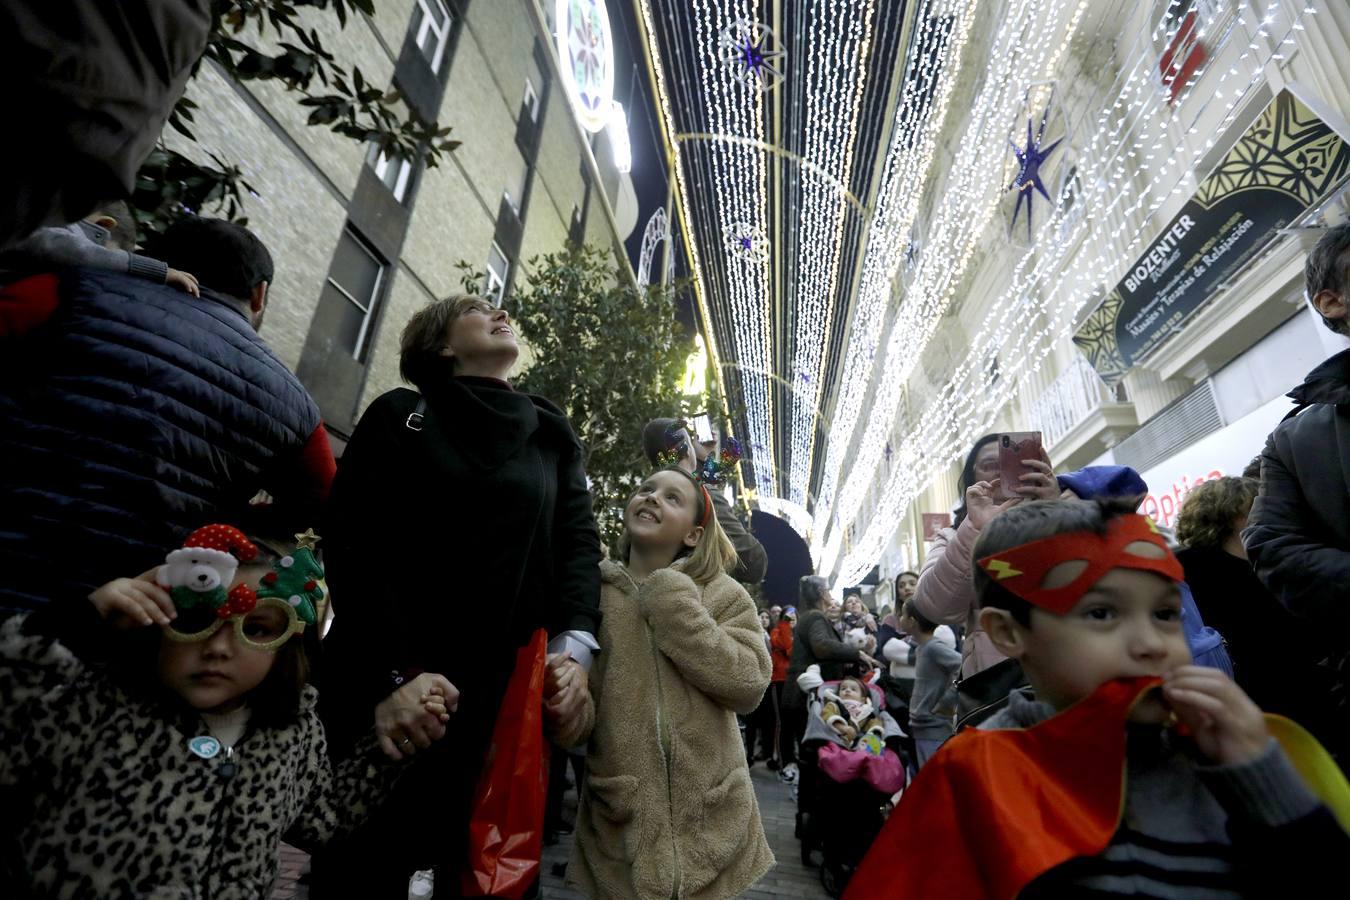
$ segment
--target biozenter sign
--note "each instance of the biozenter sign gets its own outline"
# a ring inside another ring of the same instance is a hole
[[[1108,385],[1118,383],[1132,366],[1164,342],[1217,291],[1286,227],[1325,196],[1350,173],[1350,145],[1287,88],[1273,99],[1169,224],[1137,260],[1073,338]]]

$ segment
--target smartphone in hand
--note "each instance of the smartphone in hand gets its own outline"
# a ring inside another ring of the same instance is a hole
[[[1001,434],[998,438],[1000,475],[1002,483],[1002,493],[1008,497],[1020,496],[1014,491],[1023,484],[1020,476],[1036,471],[1025,465],[1025,460],[1039,460],[1043,459],[1042,446],[1042,432],[1018,432]]]
[[[702,444],[706,444],[714,442],[716,438],[712,428],[710,416],[706,414],[699,414],[694,417],[693,424],[696,439]]]

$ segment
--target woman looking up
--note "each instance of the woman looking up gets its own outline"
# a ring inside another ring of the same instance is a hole
[[[380,814],[316,863],[312,896],[405,896],[411,873],[436,866],[452,880],[462,867],[472,795],[517,651],[540,626],[570,646],[573,659],[587,664],[598,626],[600,548],[578,442],[563,412],[550,401],[516,392],[506,379],[519,353],[509,315],[480,297],[464,295],[437,301],[414,315],[402,334],[400,372],[420,393],[398,388],[375,399],[362,417],[342,457],[331,498],[327,561],[336,619],[325,644],[323,716],[335,746],[369,725],[376,702],[420,671],[441,672],[459,691],[458,709],[449,723],[453,737],[405,778]],[[582,667],[557,655],[550,660],[550,684],[567,687],[546,710],[556,733],[572,731],[587,695]],[[399,746],[424,740],[410,724],[412,709],[376,719],[375,728]],[[379,549],[396,542],[417,565],[389,566]]]

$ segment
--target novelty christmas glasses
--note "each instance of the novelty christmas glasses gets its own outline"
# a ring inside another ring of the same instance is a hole
[[[256,587],[243,584],[228,589],[239,563],[254,560],[258,550],[238,529],[223,525],[209,525],[191,534],[183,547],[170,553],[156,575],[157,582],[170,592],[178,616],[164,629],[167,636],[176,641],[201,641],[210,638],[227,622],[232,624],[240,644],[257,650],[274,651],[309,624],[317,625],[317,604],[324,598],[323,571],[312,552],[319,538],[310,531],[296,536],[298,544],[296,551],[277,560]]]

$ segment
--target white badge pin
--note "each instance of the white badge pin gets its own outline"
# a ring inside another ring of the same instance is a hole
[[[209,736],[201,736],[191,739],[188,743],[189,749],[196,755],[204,759],[210,759],[216,756],[221,750],[221,743],[216,739]]]

